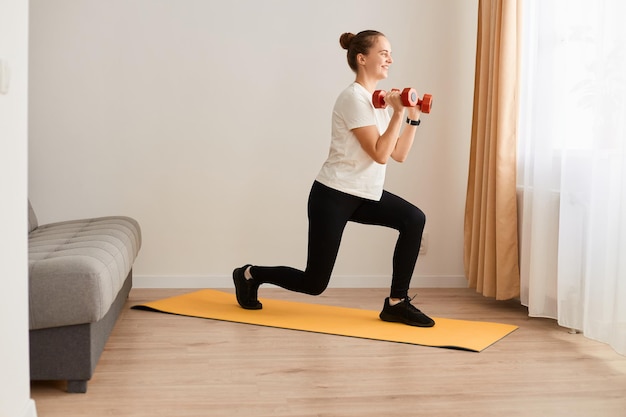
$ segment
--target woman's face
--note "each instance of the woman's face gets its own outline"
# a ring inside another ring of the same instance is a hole
[[[386,37],[382,36],[378,36],[374,44],[370,49],[368,55],[360,55],[361,68],[366,72],[366,74],[370,77],[380,80],[387,78],[390,65],[393,63],[390,44]]]

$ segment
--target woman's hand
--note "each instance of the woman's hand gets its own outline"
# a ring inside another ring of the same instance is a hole
[[[421,107],[422,106],[418,105],[416,106],[407,108],[407,116],[412,120],[419,120],[421,113]]]
[[[403,116],[405,108],[407,111],[407,115],[410,119],[415,120],[419,120],[421,113],[421,106],[417,105],[412,107],[404,107],[401,96],[401,92],[396,90],[392,90],[385,95],[385,103],[393,108],[394,112],[399,114]]]
[[[402,102],[401,96],[401,92],[397,90],[394,90],[387,92],[384,98],[386,104],[392,107],[394,111],[394,113],[398,113],[403,114],[405,108]]]
[[[409,119],[418,120],[421,113],[419,106],[409,107],[404,107],[401,97],[401,92],[397,91],[391,91],[385,94],[385,104],[392,107],[394,111],[387,129],[381,136],[376,126],[372,125],[353,129],[352,131],[366,153],[375,161],[380,164],[386,164],[389,157],[399,162],[403,162],[406,158],[413,142],[416,130],[414,126],[407,125],[400,136],[401,128],[405,122],[404,113],[405,109],[407,110]]]

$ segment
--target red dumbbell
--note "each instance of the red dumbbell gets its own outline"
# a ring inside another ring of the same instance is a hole
[[[422,112],[428,114],[432,108],[432,94],[424,94],[423,98],[419,100],[416,90],[412,88],[404,88],[401,93],[401,98],[402,102],[405,107],[413,107],[419,104]],[[376,90],[373,94],[372,101],[375,108],[385,108],[387,105],[384,99],[387,91],[381,90]],[[401,91],[398,89],[392,89],[392,91]]]

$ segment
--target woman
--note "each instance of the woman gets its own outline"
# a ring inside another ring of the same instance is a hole
[[[348,86],[337,98],[332,117],[332,135],[329,155],[312,186],[308,203],[309,231],[307,266],[304,271],[285,266],[271,267],[246,265],[233,271],[237,301],[244,309],[262,309],[257,297],[259,285],[267,283],[294,291],[318,296],[327,288],[338,252],[343,231],[348,221],[389,227],[400,231],[393,258],[393,271],[390,294],[385,300],[380,318],[385,321],[405,323],[412,326],[431,327],[435,322],[411,304],[408,289],[418,255],[426,217],[419,208],[383,189],[386,166],[389,158],[403,163],[412,147],[420,115],[420,107],[403,107],[399,91],[388,92],[384,100],[393,110],[391,116],[388,110],[373,108],[372,95],[379,81],[387,78],[389,67],[393,62],[390,43],[382,33],[368,29],[357,34],[345,33],[340,37],[340,45],[347,50],[347,62],[356,75],[355,82]]]

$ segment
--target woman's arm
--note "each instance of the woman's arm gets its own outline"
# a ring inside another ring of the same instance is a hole
[[[361,146],[372,159],[378,163],[382,164],[386,164],[389,158],[394,152],[398,143],[401,129],[404,117],[404,108],[401,101],[399,92],[390,92],[385,98],[386,103],[393,107],[393,113],[387,129],[381,136],[379,133],[377,127],[373,125],[356,128],[352,130]]]
[[[402,104],[399,93],[390,94],[385,97],[385,101],[392,106],[394,110],[387,130],[381,136],[376,127],[372,125],[354,129],[352,130],[362,147],[373,160],[381,164],[386,164],[389,157],[398,162],[405,162],[413,143],[417,127],[407,124],[401,134],[402,125],[405,121],[404,116],[404,107]],[[420,114],[420,110],[417,106],[408,108],[408,117],[414,120],[419,120]]]
[[[413,144],[417,128],[417,126],[406,124],[397,142],[395,147],[390,156],[396,161],[401,163],[405,161]],[[408,117],[412,120],[419,120],[421,112],[420,113],[419,107],[408,108]]]

